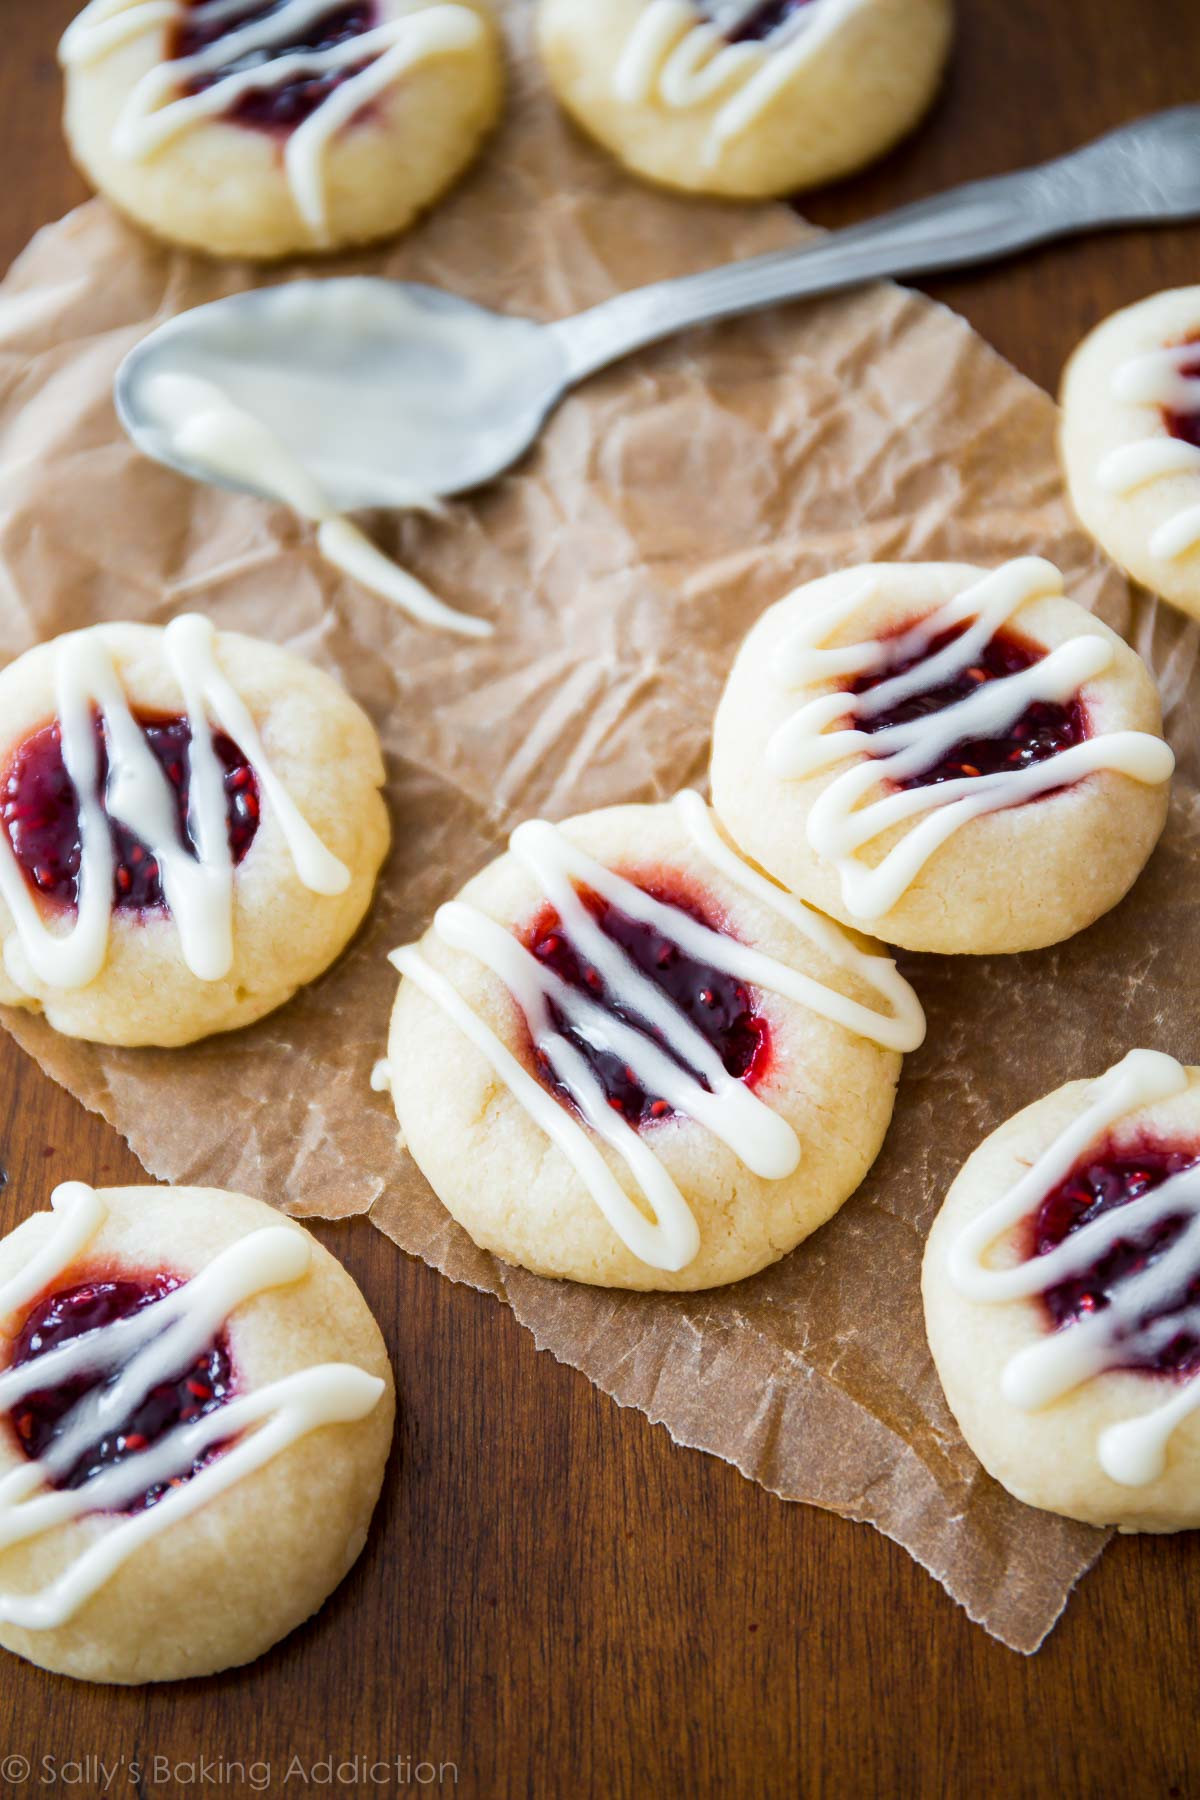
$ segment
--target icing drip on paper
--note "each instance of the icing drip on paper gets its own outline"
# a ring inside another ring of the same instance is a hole
[[[54,1581],[30,1594],[0,1593],[0,1619],[29,1630],[53,1629],[67,1622],[143,1545],[229,1490],[291,1445],[324,1425],[357,1421],[370,1414],[385,1390],[383,1381],[352,1365],[328,1364],[307,1368],[225,1404],[92,1475],[78,1487],[58,1486],[81,1451],[107,1427],[124,1421],[156,1386],[175,1377],[247,1299],[305,1277],[312,1251],[304,1235],[281,1226],[261,1229],[227,1247],[200,1273],[153,1304],[0,1372],[0,1410],[10,1411],[27,1395],[96,1371],[105,1375],[60,1422],[59,1435],[39,1460],[21,1464],[0,1478],[0,1549],[31,1541],[89,1514],[120,1514],[147,1491],[201,1462],[195,1473],[143,1511],[118,1519],[83,1550]],[[11,1325],[35,1294],[67,1272],[108,1216],[102,1197],[80,1182],[61,1184],[52,1197],[56,1229],[28,1264],[0,1288],[0,1318]],[[225,1446],[210,1462],[201,1461],[219,1445]]]
[[[763,6],[729,0],[706,8],[713,21],[697,19],[697,7],[688,0],[649,0],[627,41],[613,77],[613,97],[623,104],[636,105],[657,101],[673,111],[688,111],[720,100],[708,132],[703,158],[709,164],[716,162],[725,144],[741,135],[759,119],[800,68],[865,0],[816,0],[787,11],[759,42],[739,34],[754,30]]]
[[[472,638],[492,635],[491,623],[452,609],[375,547],[359,528],[339,512],[299,460],[267,425],[233,402],[218,386],[208,380],[186,375],[159,373],[148,378],[142,398],[152,419],[166,434],[172,454],[226,479],[249,483],[258,491],[267,491],[317,525],[317,547],[325,560],[422,623]],[[406,502],[413,508],[438,512],[438,502],[415,494]]]
[[[984,1260],[991,1246],[1038,1210],[1045,1197],[1069,1178],[1087,1152],[1118,1120],[1185,1091],[1188,1073],[1173,1059],[1158,1052],[1135,1050],[1092,1085],[1086,1110],[1060,1134],[1015,1186],[960,1232],[951,1247],[946,1265],[954,1286],[970,1300],[996,1304],[1041,1295],[1092,1270],[1118,1247],[1154,1237],[1167,1222],[1176,1227],[1112,1284],[1102,1305],[1011,1357],[1001,1378],[1004,1397],[1020,1410],[1039,1410],[1109,1369],[1151,1364],[1182,1334],[1200,1334],[1200,1301],[1194,1297],[1200,1270],[1200,1166],[1189,1166],[1123,1203],[1099,1212],[1046,1252],[1008,1266],[992,1267]],[[1170,1400],[1145,1413],[1104,1428],[1098,1439],[1098,1461],[1112,1480],[1129,1487],[1145,1485],[1164,1473],[1168,1441],[1179,1423],[1200,1406],[1200,1377],[1192,1374]]]
[[[953,746],[1006,734],[1033,705],[1076,701],[1083,685],[1110,665],[1114,649],[1103,638],[1089,634],[1070,640],[1010,675],[982,682],[968,698],[874,732],[861,724],[962,676],[1011,617],[1034,597],[1063,594],[1062,575],[1042,559],[1023,558],[990,572],[891,641],[868,639],[831,648],[828,643],[878,591],[870,571],[791,633],[777,651],[777,679],[790,690],[838,684],[807,701],[771,735],[766,755],[768,769],[783,779],[804,778],[854,758],[816,798],[805,824],[810,845],[837,868],[847,909],[866,922],[892,910],[936,850],[971,819],[1029,801],[1102,770],[1118,771],[1148,785],[1167,781],[1175,763],[1167,744],[1147,733],[1126,730],[1093,736],[1022,766],[925,784],[914,779],[937,766]],[[894,828],[917,821],[873,868],[858,853]],[[882,676],[867,692],[854,692],[854,683],[875,672]],[[873,801],[867,797],[883,783],[889,791]]]
[[[1200,449],[1194,436],[1200,426],[1200,345],[1194,342],[1152,350],[1121,363],[1113,373],[1110,392],[1120,401],[1157,408],[1164,414],[1168,432],[1160,431],[1110,451],[1099,464],[1096,479],[1102,490],[1124,496],[1169,477],[1200,476]],[[1149,538],[1150,553],[1167,560],[1178,559],[1200,546],[1200,497],[1194,497],[1159,525]]]
[[[712,1044],[680,1007],[602,930],[578,891],[581,887],[630,919],[653,927],[688,957],[746,983],[784,996],[852,1032],[893,1049],[912,1050],[924,1037],[924,1019],[915,995],[888,958],[859,950],[838,927],[753,871],[721,840],[699,795],[684,792],[675,801],[694,845],[716,868],[799,929],[824,956],[874,990],[889,1010],[880,1013],[708,926],[599,864],[548,823],[534,820],[519,827],[510,841],[511,854],[533,876],[560,920],[563,936],[596,974],[610,1005],[562,979],[501,924],[466,903],[441,906],[433,924],[441,940],[476,957],[498,976],[523,1010],[536,1051],[557,1084],[568,1094],[586,1126],[621,1157],[653,1214],[652,1223],[618,1183],[586,1131],[412,945],[392,953],[393,964],[446,1012],[482,1054],[528,1113],[565,1154],[617,1235],[640,1260],[657,1269],[678,1270],[690,1263],[700,1247],[695,1217],[660,1159],[608,1097],[589,1062],[566,1032],[622,1059],[634,1082],[713,1133],[755,1174],[779,1180],[795,1170],[801,1150],[793,1128],[727,1069]]]
[[[0,829],[0,891],[17,931],[5,944],[6,970],[22,991],[33,993],[30,981],[57,989],[85,988],[102,970],[108,953],[114,888],[114,847],[110,819],[125,825],[157,862],[163,897],[178,929],[183,960],[197,979],[223,979],[232,965],[234,862],[228,835],[223,767],[214,748],[213,721],[240,746],[285,840],[300,881],[312,892],[336,896],[349,885],[349,870],[323,846],[274,772],[251,714],[217,663],[214,626],[200,615],[185,615],[171,622],[163,632],[164,658],[181,691],[190,732],[189,755],[188,843],[180,829],[175,794],[131,710],[101,626],[63,636],[57,648],[56,699],[63,762],[77,798],[80,848],[75,925],[65,934],[47,928],[5,830]],[[101,794],[95,714],[103,721],[108,757],[107,777]]]
[[[324,188],[324,158],[331,140],[363,109],[425,60],[474,49],[485,32],[480,18],[465,6],[412,0],[401,17],[317,49],[288,50],[331,11],[331,0],[290,0],[263,14],[259,0],[204,0],[190,8],[164,0],[92,0],[66,30],[60,45],[59,59],[66,68],[94,63],[134,38],[189,23],[195,28],[228,21],[228,29],[193,54],[160,62],[137,82],[118,114],[111,141],[116,154],[143,161],[184,132],[237,110],[249,95],[303,81],[331,81],[326,94],[289,133],[285,153],[286,172],[296,207],[318,241],[329,240]]]

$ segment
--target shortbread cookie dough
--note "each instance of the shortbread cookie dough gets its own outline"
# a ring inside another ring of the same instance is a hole
[[[350,1569],[364,1546],[393,1434],[394,1388],[383,1339],[354,1281],[307,1231],[256,1199],[211,1189],[130,1188],[98,1190],[70,1181],[54,1191],[52,1212],[37,1213],[0,1245],[0,1645],[48,1669],[90,1681],[132,1684],[206,1675],[254,1660],[316,1611]]]
[[[970,1157],[948,1194],[930,1235],[924,1262],[923,1291],[930,1346],[951,1409],[979,1461],[1019,1500],[1087,1522],[1130,1530],[1172,1531],[1200,1524],[1200,1072],[1155,1051],[1134,1051],[1098,1081],[1072,1081],[1003,1124]]]
[[[736,1281],[779,1259],[832,1215],[864,1179],[888,1127],[902,1052],[919,1044],[925,1025],[915,996],[885,955],[798,903],[735,855],[696,793],[666,805],[613,807],[556,826],[533,820],[514,832],[509,850],[440,909],[426,938],[392,957],[404,976],[392,1018],[386,1070],[404,1142],[443,1203],[480,1246],[539,1273],[611,1287],[693,1289]]]
[[[498,35],[486,5],[474,0],[327,0],[93,0],[66,31],[60,50],[66,81],[65,127],[72,154],[89,180],[128,215],[162,238],[217,255],[267,259],[364,243],[403,230],[470,164],[502,107],[503,69]]]
[[[367,910],[389,835],[379,743],[366,715],[329,676],[274,645],[215,629],[201,616],[189,614],[163,628],[117,623],[71,633],[30,651],[0,671],[0,1002],[41,1010],[59,1032],[101,1043],[176,1045],[251,1022],[277,1007],[334,961]]]
[[[667,186],[722,196],[749,198],[784,195],[845,175],[881,154],[916,124],[933,97],[953,35],[951,0],[664,0],[539,0],[538,28],[541,51],[556,95],[578,123],[634,172]]]
[[[1070,359],[1062,381],[1060,447],[1071,499],[1081,521],[1107,553],[1139,581],[1193,616],[1200,617],[1200,285],[1157,294],[1109,317],[1089,334]]]
[[[1161,738],[1161,710],[1154,683],[1139,657],[1100,621],[1064,596],[1060,572],[1042,559],[1024,558],[990,571],[957,564],[878,564],[841,571],[798,589],[763,615],[740,649],[716,714],[712,764],[713,805],[724,826],[745,853],[814,905],[891,943],[923,951],[985,953],[1029,950],[1070,937],[1116,904],[1134,882],[1164,828],[1173,758]]]

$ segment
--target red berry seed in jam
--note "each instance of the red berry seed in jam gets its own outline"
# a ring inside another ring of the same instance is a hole
[[[223,115],[240,125],[286,134],[307,119],[336,88],[369,65],[370,58],[310,75],[299,75],[288,81],[248,89]],[[332,5],[296,34],[263,49],[245,53],[189,82],[184,91],[189,94],[201,92],[228,76],[297,53],[314,53],[332,49],[374,28],[378,23],[376,0],[350,0],[347,4]],[[171,61],[192,56],[225,38],[280,11],[286,0],[253,6],[233,17],[205,19],[194,15],[200,0],[190,0],[189,13],[174,32],[169,51]]]
[[[1003,735],[954,743],[935,764],[897,785],[912,788],[1020,769],[1042,761],[1085,740],[1089,736],[1086,709],[1077,698],[1066,704],[1035,700]],[[970,667],[952,680],[909,697],[885,712],[853,715],[854,726],[868,735],[936,713],[960,701],[986,683],[1022,672],[1042,659],[1045,652],[1007,631],[998,632]],[[859,679],[851,690],[857,696],[899,675],[943,649],[968,629],[965,623],[937,636],[920,656],[901,661]]]
[[[745,983],[693,959],[654,927],[630,917],[592,892],[579,895],[602,931],[685,1015],[713,1047],[730,1075],[752,1084],[764,1075],[769,1054],[768,1022],[756,1011],[753,993]],[[539,918],[525,940],[534,955],[568,984],[598,1000],[679,1061],[661,1037],[636,1014],[613,1002],[598,971],[581,958],[561,927],[557,913],[548,908]],[[669,1102],[644,1090],[633,1070],[613,1053],[598,1050],[577,1033],[551,1002],[551,1013],[555,1026],[582,1055],[602,1086],[608,1104],[636,1128],[670,1116]],[[712,929],[712,923],[694,903],[646,886],[645,891]],[[540,1054],[534,1053],[544,1082],[570,1101],[571,1097]],[[697,1071],[688,1070],[706,1086]]]
[[[18,747],[0,786],[0,818],[17,860],[35,889],[46,898],[69,907],[77,903],[81,848],[77,795],[63,760],[58,722],[42,728]],[[259,793],[254,771],[236,745],[224,734],[214,734],[214,748],[224,771],[229,842],[235,863],[245,858],[259,823]],[[109,820],[115,853],[114,907],[148,910],[164,907],[164,898],[158,865],[148,849],[123,824]],[[173,788],[183,842],[191,845],[187,829],[190,727],[185,718],[159,718],[137,715],[142,733]],[[107,772],[107,750],[102,721],[96,714],[101,792]]]
[[[1175,412],[1165,408],[1162,417],[1170,435],[1200,449],[1200,408],[1186,412]],[[1196,354],[1178,365],[1178,373],[1185,378],[1200,379],[1200,341],[1196,341]]]
[[[1080,1165],[1064,1182],[1045,1197],[1031,1223],[1029,1255],[1045,1255],[1089,1222],[1137,1199],[1169,1178],[1200,1162],[1200,1147],[1185,1148],[1148,1144],[1135,1151],[1106,1148]],[[1090,1269],[1045,1291],[1041,1299],[1055,1330],[1106,1309],[1120,1283],[1152,1264],[1168,1251],[1191,1221],[1186,1214],[1171,1215],[1119,1241]],[[1156,1355],[1132,1356],[1116,1366],[1184,1377],[1200,1373],[1200,1333],[1182,1328]],[[1200,1268],[1172,1305],[1139,1320],[1141,1328],[1160,1317],[1168,1317],[1200,1302]]]
[[[87,1447],[54,1486],[77,1490],[95,1476],[160,1441],[173,1430],[213,1413],[233,1396],[234,1378],[228,1346],[223,1336],[214,1340],[183,1369],[153,1388],[122,1423]],[[21,1368],[85,1333],[108,1326],[164,1299],[181,1284],[175,1277],[161,1273],[148,1279],[97,1279],[53,1294],[38,1304],[28,1316],[15,1342],[9,1367]],[[7,1417],[23,1452],[33,1461],[42,1458],[62,1435],[69,1413],[85,1395],[115,1383],[121,1370],[80,1374],[65,1383],[28,1393]],[[216,1445],[167,1480],[151,1486],[123,1510],[134,1514],[152,1506],[169,1490],[182,1484],[220,1453]]]
[[[770,0],[754,10],[751,15],[726,34],[729,42],[761,41],[769,38],[795,15],[809,5],[813,4],[813,0]]]

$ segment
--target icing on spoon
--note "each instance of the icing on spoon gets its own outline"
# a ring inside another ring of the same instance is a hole
[[[483,637],[492,634],[491,624],[450,607],[373,545],[362,530],[341,513],[297,457],[271,428],[231,399],[217,384],[201,377],[163,372],[151,376],[142,395],[150,416],[171,439],[179,455],[222,478],[237,483],[251,482],[317,525],[317,548],[330,564],[423,623],[464,636]],[[408,504],[426,510],[439,511],[436,500],[414,494]]]

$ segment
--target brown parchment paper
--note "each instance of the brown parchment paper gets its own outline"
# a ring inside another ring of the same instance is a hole
[[[3,1021],[41,1066],[120,1130],[154,1177],[244,1188],[306,1217],[366,1213],[406,1251],[507,1301],[540,1345],[689,1444],[717,1453],[774,1492],[870,1522],[910,1550],[993,1635],[1026,1652],[1038,1646],[1105,1535],[1019,1506],[983,1474],[956,1434],[925,1348],[917,1280],[924,1233],[962,1157],[1004,1117],[1064,1079],[1098,1071],[1136,1042],[1195,1060],[1200,914],[1195,899],[1200,721],[1186,694],[1200,631],[1130,593],[1068,520],[1053,454],[1054,407],[948,312],[890,286],[694,333],[595,379],[563,406],[531,459],[441,523],[380,518],[376,534],[446,598],[497,619],[495,640],[480,645],[423,630],[317,561],[308,527],[254,500],[192,485],[140,458],[121,436],[110,383],[122,354],[164,316],[267,277],[157,249],[95,201],[39,234],[0,289],[0,662],[59,631],[103,619],[163,620],[185,607],[291,645],[339,675],[376,720],[387,752],[395,846],[364,934],[330,974],[258,1027],[182,1051],[108,1051],[60,1039],[34,1016],[10,1010]],[[831,1224],[775,1268],[735,1288],[692,1296],[639,1296],[554,1284],[496,1263],[458,1231],[397,1145],[388,1102],[368,1089],[396,985],[384,953],[422,930],[435,905],[496,850],[517,818],[666,795],[704,776],[710,718],[734,647],[756,615],[793,585],[841,564],[877,558],[961,558],[990,564],[1028,550],[1056,560],[1075,595],[1136,641],[1161,677],[1181,766],[1168,836],[1130,900],[1089,933],[1054,951],[1013,959],[908,959],[930,1017],[927,1045],[907,1062],[891,1135],[871,1178]],[[545,317],[566,314],[641,282],[795,242],[805,229],[784,207],[734,209],[651,193],[571,134],[544,94],[529,50],[526,6],[507,7],[516,88],[507,124],[479,170],[420,230],[390,251],[342,265],[432,281],[498,307]]]

